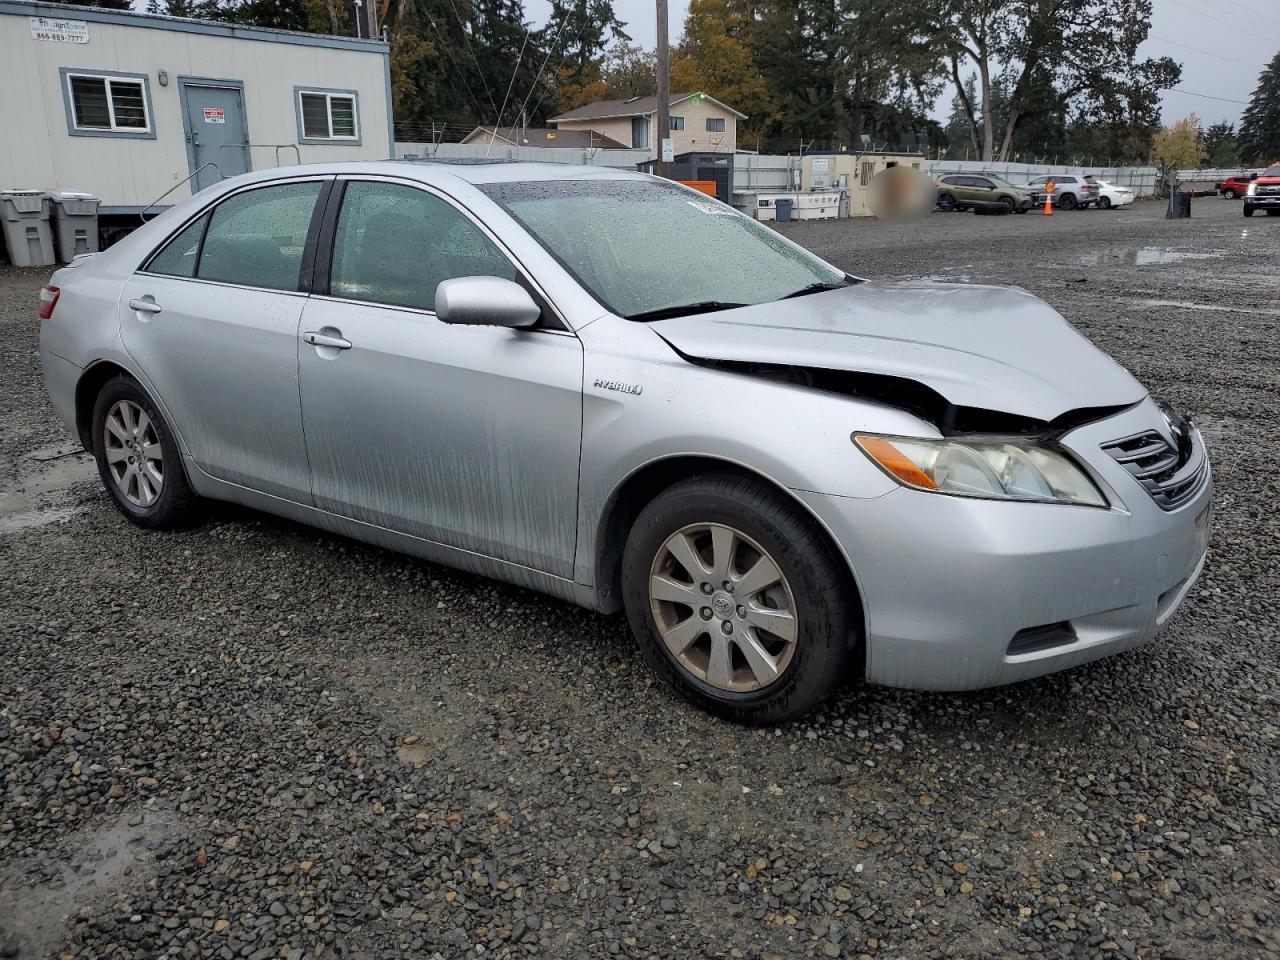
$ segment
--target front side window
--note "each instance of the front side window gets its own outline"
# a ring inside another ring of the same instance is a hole
[[[298,289],[304,250],[316,200],[322,187],[319,180],[270,186],[237,194],[216,206],[204,239],[196,272],[198,278],[277,290],[294,291]]]
[[[672,183],[644,180],[567,180],[486,184],[480,189],[504,207],[606,307],[625,318],[697,304],[744,305],[776,300],[818,284],[843,285],[846,275],[764,226],[725,205]]]
[[[357,143],[359,139],[358,100],[355,91],[338,91],[297,89],[296,93],[298,118],[299,138],[300,142],[342,142]]]
[[[119,136],[154,137],[152,126],[147,78],[141,76],[80,73],[63,70],[70,133],[80,136]]]
[[[712,132],[721,133],[725,132],[726,127],[724,118],[706,118],[706,132]]]
[[[330,293],[337,297],[434,311],[436,287],[444,280],[467,276],[493,276],[517,281],[518,270],[478,227],[448,202],[423,190],[399,184],[355,181],[347,184],[336,229],[330,274]]]

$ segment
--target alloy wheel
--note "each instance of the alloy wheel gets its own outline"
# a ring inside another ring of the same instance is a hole
[[[107,412],[104,425],[104,451],[109,473],[118,490],[130,503],[144,508],[153,506],[160,497],[164,482],[164,468],[162,448],[154,423],[140,405],[130,400],[119,400]]]
[[[733,527],[715,522],[685,526],[664,540],[651,565],[649,581],[650,608],[659,633],[672,657],[693,677],[717,689],[735,693],[751,693],[777,681],[788,668],[795,652],[799,626],[791,587],[777,562],[759,543]]]

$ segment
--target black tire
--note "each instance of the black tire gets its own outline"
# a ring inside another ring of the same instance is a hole
[[[995,212],[1000,215],[1007,215],[1013,212],[1016,208],[1015,201],[1008,196],[999,198]]]
[[[1226,189],[1222,194],[1226,199],[1232,200],[1236,199],[1238,195],[1234,189]]]
[[[1252,217],[1255,208],[1247,204],[1245,204],[1242,209],[1244,217]]]
[[[952,212],[956,206],[953,195],[946,193],[940,193],[936,202],[936,208],[941,212]]]
[[[1098,201],[1098,208],[1102,210],[1110,209],[1112,205],[1109,197],[1103,196]]]
[[[1266,211],[1268,216],[1275,216],[1280,215],[1280,209],[1270,209]]]
[[[1058,199],[1055,205],[1060,209],[1068,211],[1077,209],[1079,202],[1077,196],[1071,193],[1064,193]]]
[[[122,375],[109,380],[98,394],[93,408],[92,429],[93,450],[102,482],[120,512],[136,526],[151,529],[173,529],[188,525],[197,515],[200,501],[190,487],[185,474],[181,455],[170,428],[147,394],[137,382],[129,377]],[[131,501],[119,487],[108,463],[106,444],[106,422],[109,411],[120,401],[130,401],[145,412],[150,421],[161,449],[163,476],[159,496],[149,506],[141,506]]]
[[[730,720],[753,725],[774,724],[808,715],[848,678],[853,653],[858,649],[857,606],[842,562],[810,519],[783,496],[758,481],[733,475],[707,474],[683,480],[660,494],[642,510],[628,535],[623,555],[622,592],[628,618],[645,658],[658,676],[692,703]],[[776,681],[751,692],[735,692],[714,686],[682,665],[669,650],[660,633],[650,603],[649,583],[651,567],[670,536],[687,526],[710,523],[728,525],[755,541],[770,555],[790,586],[799,630],[790,660]]]

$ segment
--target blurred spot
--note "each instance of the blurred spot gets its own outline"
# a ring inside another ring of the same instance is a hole
[[[882,171],[873,178],[868,186],[867,203],[875,217],[882,220],[902,221],[923,219],[931,213],[936,203],[936,189],[934,183],[923,171],[911,167],[895,166]]]

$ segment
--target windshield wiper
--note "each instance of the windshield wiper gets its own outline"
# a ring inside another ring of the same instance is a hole
[[[627,316],[626,319],[644,321],[664,319],[702,313],[724,310],[747,306],[743,303],[719,301],[712,300],[666,307],[640,312]]]
[[[826,291],[841,289],[852,284],[849,280],[840,280],[842,281],[824,282],[818,282],[810,284],[802,288],[784,296],[778,299],[789,299]]]

